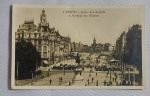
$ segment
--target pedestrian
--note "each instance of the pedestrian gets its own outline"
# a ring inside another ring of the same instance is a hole
[[[96,75],[97,77],[97,73],[96,71]]]
[[[69,85],[70,87],[71,83],[69,80]]]
[[[122,83],[122,82],[120,82],[119,84],[121,87]]]
[[[107,86],[109,86],[109,83],[107,83]]]
[[[98,79],[96,82],[96,86],[98,86]]]
[[[104,86],[106,86],[106,82],[107,83],[105,79],[103,83],[104,83]]]
[[[89,72],[89,77],[91,77],[91,74]]]
[[[89,79],[87,81],[89,86]]]
[[[52,80],[50,79],[49,81],[51,86],[51,84]]]
[[[92,76],[92,84],[94,79]]]
[[[109,81],[109,85],[112,86],[112,81]]]
[[[87,83],[85,81],[85,86],[87,86]]]
[[[90,72],[91,74],[91,70],[90,68]]]

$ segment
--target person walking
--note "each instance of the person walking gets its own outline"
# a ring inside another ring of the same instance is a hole
[[[96,71],[96,75],[97,77],[97,73]]]
[[[70,87],[71,83],[69,80],[69,85]]]
[[[92,76],[92,84],[94,79]]]
[[[87,81],[89,86],[89,79]]]
[[[51,86],[51,84],[52,80],[50,79],[49,81]]]
[[[89,72],[89,77],[91,77],[91,74]]]
[[[96,82],[96,86],[98,86],[98,79]]]
[[[104,86],[106,86],[106,82],[107,83],[105,79],[103,83],[104,83]]]
[[[109,85],[112,86],[112,81],[109,81]]]
[[[85,86],[87,86],[87,83],[85,81]]]

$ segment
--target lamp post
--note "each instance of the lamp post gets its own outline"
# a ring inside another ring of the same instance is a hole
[[[32,78],[31,79],[31,86],[33,82],[33,72],[31,71]]]
[[[131,84],[130,81],[130,65],[128,66],[128,70],[129,78],[128,76],[129,82],[128,80],[129,84]]]
[[[16,85],[18,85],[18,80],[19,78],[18,73],[19,61],[17,63],[17,80]]]
[[[65,76],[65,65],[63,66],[64,72],[63,76],[64,74]]]
[[[109,67],[110,71],[109,69],[110,77],[110,82],[111,80],[111,61],[110,64],[110,69]]]
[[[133,83],[134,81],[133,86],[135,86],[135,71],[136,71],[134,67],[133,72]]]
[[[65,75],[65,55],[64,58],[64,63],[63,68],[64,74],[62,75]]]

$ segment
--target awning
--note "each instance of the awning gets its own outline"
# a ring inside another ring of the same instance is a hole
[[[49,64],[46,60],[43,60],[44,64],[50,65]]]
[[[120,61],[113,58],[113,59],[109,61],[111,62],[116,62]]]

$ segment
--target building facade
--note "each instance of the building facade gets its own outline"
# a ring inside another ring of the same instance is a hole
[[[74,43],[76,42],[71,43],[71,51],[74,52],[88,52],[86,53],[95,52],[99,52],[103,51],[104,47],[103,44],[99,43],[97,45],[96,40],[94,36],[93,43],[92,42],[91,46],[85,45],[80,42],[78,43]]]
[[[21,25],[19,25],[19,27],[16,33],[15,34],[16,42],[18,42],[22,39],[26,41],[26,42],[30,42],[34,45],[41,56],[41,65],[46,64],[52,64],[62,61],[64,57],[65,56],[69,55],[71,50],[70,49],[71,44],[71,40],[69,36],[64,37],[59,34],[59,31],[57,31],[56,32],[55,27],[51,28],[49,26],[49,22],[48,24],[46,13],[45,15],[45,10],[43,9],[41,14],[40,17],[40,21],[37,27],[34,23],[34,19],[32,20],[25,20],[23,24]]]

